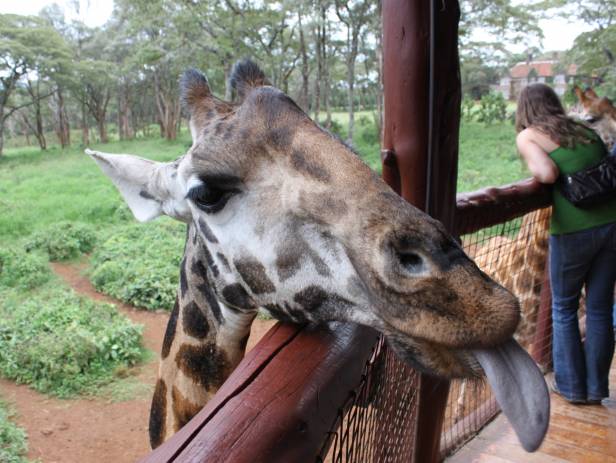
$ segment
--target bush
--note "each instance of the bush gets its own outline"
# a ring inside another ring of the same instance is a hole
[[[26,455],[27,451],[26,434],[24,430],[10,421],[12,415],[5,404],[0,401],[0,462],[5,463],[27,463]]]
[[[502,94],[497,92],[491,92],[481,97],[479,108],[477,112],[477,120],[487,125],[490,125],[496,121],[501,122],[506,120],[507,116],[507,107],[506,102]]]
[[[89,391],[113,379],[113,371],[134,364],[143,358],[144,352],[141,346],[141,326],[133,324],[110,304],[96,303],[86,298],[80,297],[70,290],[50,285],[24,299],[17,290],[7,290],[1,295],[3,302],[0,308],[0,375],[19,382],[29,384],[39,391],[65,397]]]
[[[43,284],[49,280],[51,276],[51,272],[48,265],[47,257],[43,254],[34,252],[28,253],[21,250],[11,250],[0,247],[0,287],[16,288],[28,290],[33,289]]]
[[[469,122],[473,120],[474,114],[474,109],[475,103],[473,99],[465,95],[461,103],[461,115],[463,120]]]
[[[107,239],[98,247],[92,256],[90,280],[97,289],[132,305],[152,310],[162,309],[169,310],[173,307],[179,279],[179,267],[183,252],[185,237],[185,225],[168,220],[146,225],[133,224],[114,229]]]
[[[360,137],[363,143],[370,145],[379,144],[380,142],[380,136],[377,125],[376,121],[368,119],[366,116],[362,116],[358,125],[358,132],[360,133]]]
[[[333,134],[334,134],[341,139],[345,139],[347,130],[341,123],[333,119],[330,121],[330,125],[328,130]],[[325,126],[325,122],[323,120],[320,125]]]
[[[33,234],[30,239],[25,243],[26,250],[39,249],[48,253],[50,261],[60,261],[72,259],[77,257],[81,254],[91,252],[96,242],[96,235],[92,226],[80,223],[64,222],[59,222],[43,230]]]

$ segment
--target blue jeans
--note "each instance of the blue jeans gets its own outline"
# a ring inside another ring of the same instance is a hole
[[[595,400],[604,398],[609,396],[608,377],[614,350],[613,306],[614,302],[614,287],[616,279],[616,222],[573,233],[550,236],[550,279],[552,290],[553,342],[553,358],[556,384],[561,393],[570,400]],[[577,312],[579,305],[580,291],[586,284],[586,340],[582,345],[579,329]]]

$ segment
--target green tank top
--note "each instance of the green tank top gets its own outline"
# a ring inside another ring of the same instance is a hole
[[[610,223],[616,222],[616,198],[596,206],[584,209],[576,207],[564,198],[557,183],[552,187],[553,203],[553,208],[551,220],[550,233],[556,235],[575,232]],[[570,174],[598,163],[606,153],[605,147],[598,137],[595,141],[587,144],[577,143],[575,148],[560,147],[548,154],[555,163],[561,173]]]

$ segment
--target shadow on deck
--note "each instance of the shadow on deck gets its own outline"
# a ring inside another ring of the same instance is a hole
[[[594,463],[616,463],[616,356],[613,361],[610,377],[610,398],[604,400],[601,406],[572,405],[553,393],[551,395],[552,406],[550,426],[545,440],[539,450],[532,454],[525,452],[518,442],[514,432],[505,417],[501,414],[475,437],[462,447],[457,453],[446,459],[447,463],[492,462],[494,463],[525,462],[533,463],[538,462],[544,463],[567,462]]]

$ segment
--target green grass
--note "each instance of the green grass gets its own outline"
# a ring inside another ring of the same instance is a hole
[[[0,289],[0,375],[20,383],[28,384],[38,391],[61,397],[70,397],[84,393],[95,394],[99,387],[112,381],[117,371],[143,361],[144,351],[141,345],[141,326],[133,324],[112,305],[93,302],[64,287],[57,279],[52,278],[48,283],[31,292],[11,289]]]
[[[458,175],[458,183],[457,188],[459,192],[465,192],[472,191],[489,186],[498,186],[516,181],[530,176],[518,154],[515,143],[515,129],[510,122],[497,123],[487,126],[477,122],[463,122],[460,131],[460,141]]]
[[[27,463],[28,459],[26,458],[27,450],[27,436],[24,430],[12,422],[13,414],[9,408],[4,402],[0,401],[0,462],[5,463]]]
[[[61,221],[79,222],[93,224],[96,228],[119,222],[116,212],[122,203],[113,185],[106,179],[92,160],[84,154],[82,147],[75,147],[68,150],[51,149],[46,152],[41,152],[31,148],[7,150],[6,155],[0,158],[0,238],[9,242],[25,236]],[[107,145],[93,146],[93,149],[99,149],[117,153],[128,152],[159,160],[172,160],[185,152],[190,143],[188,137],[184,136],[173,142],[157,139],[147,139],[128,142],[115,142]]]

